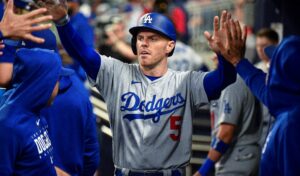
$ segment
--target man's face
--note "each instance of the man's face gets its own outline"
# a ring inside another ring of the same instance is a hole
[[[170,40],[163,36],[153,32],[149,31],[142,31],[138,33],[137,38],[137,43],[136,43],[138,59],[139,63],[142,67],[153,68],[157,66],[164,61],[166,61],[168,56],[168,52],[169,54],[175,46],[175,42]]]
[[[264,52],[264,48],[270,45],[274,45],[275,44],[266,37],[257,37],[256,40],[256,50],[259,57],[262,61],[268,62],[269,60],[269,59]]]

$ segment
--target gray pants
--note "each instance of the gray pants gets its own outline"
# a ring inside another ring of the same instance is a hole
[[[234,149],[225,154],[217,164],[216,162],[216,174],[214,175],[221,176],[254,176],[258,175],[258,171],[260,158],[261,148],[257,145],[247,145],[243,146],[238,146],[234,147]]]

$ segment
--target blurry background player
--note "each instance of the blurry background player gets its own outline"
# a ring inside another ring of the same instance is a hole
[[[0,175],[56,175],[53,159],[53,148],[48,133],[48,126],[44,117],[40,115],[41,109],[48,105],[50,106],[58,92],[58,81],[61,70],[61,66],[59,56],[53,52],[48,50],[32,49],[20,49],[16,54],[12,83],[1,99],[0,116],[0,154],[1,158],[0,163]],[[5,53],[11,52],[4,48],[4,55],[0,57],[5,57]],[[15,51],[9,54],[14,55]]]
[[[95,117],[92,110],[92,106],[89,100],[89,93],[84,87],[82,82],[77,77],[72,70],[70,70],[62,76],[59,81],[60,84],[57,99],[54,101],[52,106],[42,111],[41,114],[45,117],[49,127],[49,136],[52,141],[52,145],[54,148],[54,164],[59,168],[55,168],[60,172],[64,172],[70,175],[93,175],[99,163],[99,148],[97,136]],[[33,48],[43,48],[51,50],[53,52],[57,52],[55,36],[49,29],[41,32],[35,32],[34,35],[41,37],[45,39],[45,43],[39,44],[34,43],[27,40],[23,41],[20,47]],[[24,10],[25,6],[29,11],[28,1],[16,0],[17,11]],[[12,65],[14,58],[6,56],[6,61],[8,65]],[[11,42],[9,41],[5,40],[5,42]]]
[[[268,28],[262,28],[264,29],[260,29],[256,34],[256,51],[260,60],[260,62],[256,64],[256,67],[260,69],[266,73],[268,73],[270,65],[270,58],[265,54],[264,50],[267,46],[274,45],[276,46],[279,42],[279,36],[276,31],[273,30]]]
[[[221,97],[217,100],[211,101],[210,112],[211,110],[212,139],[211,146],[206,160],[199,170],[194,176],[200,175],[203,176],[209,175],[215,166],[215,175],[258,175],[258,169],[260,158],[261,147],[259,145],[259,141],[261,137],[262,119],[261,109],[259,103],[240,77],[238,75],[236,82],[230,85],[222,91]],[[217,57],[213,60],[217,63]]]

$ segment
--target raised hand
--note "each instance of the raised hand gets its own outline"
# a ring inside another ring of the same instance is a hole
[[[34,3],[33,5],[37,8],[46,8],[48,12],[49,15],[53,16],[53,21],[56,22],[63,18],[67,15],[67,11],[68,11],[66,0],[34,0],[35,5]]]
[[[13,5],[13,0],[9,0],[6,7],[0,26],[1,31],[4,37],[10,38],[31,40],[34,42],[40,43],[44,42],[44,39],[36,37],[31,34],[31,32],[36,31],[47,29],[51,27],[51,24],[38,24],[42,22],[46,22],[53,19],[51,15],[44,16],[40,16],[48,11],[46,10],[48,9],[43,8],[35,10],[29,13],[22,15],[16,15],[13,11],[14,3]]]
[[[219,48],[222,55],[225,59],[235,66],[243,58],[244,58],[246,46],[246,39],[247,37],[246,28],[244,25],[243,31],[238,20],[235,21],[231,19],[231,20],[228,21],[230,22],[225,24],[226,32],[226,43],[218,43]]]
[[[205,36],[211,49],[216,53],[218,54],[220,53],[220,49],[219,48],[221,44],[226,43],[226,23],[228,23],[231,18],[231,14],[226,11],[223,11],[221,16],[221,20],[220,22],[219,21],[219,17],[217,16],[214,17],[214,22],[213,26],[214,30],[213,29],[213,34],[211,34],[207,31],[204,32],[204,36]],[[221,24],[219,24],[219,23],[221,22]]]

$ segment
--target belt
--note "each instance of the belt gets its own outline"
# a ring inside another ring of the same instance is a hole
[[[165,176],[163,171],[133,171],[129,170],[128,173],[129,174],[123,174],[121,169],[118,169],[118,167],[115,171],[115,176]],[[175,170],[171,170],[171,175],[169,176],[182,176],[181,172],[177,169],[173,169]]]

